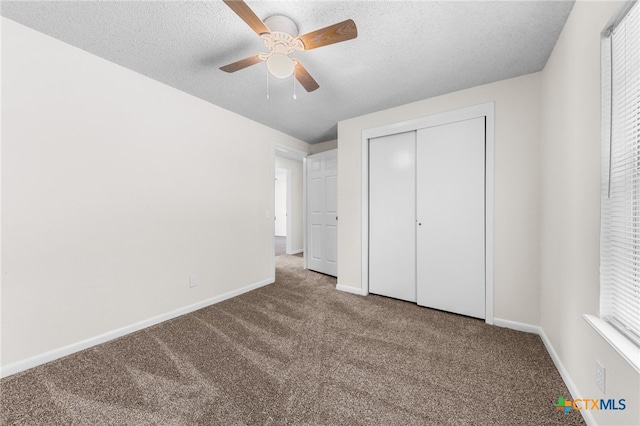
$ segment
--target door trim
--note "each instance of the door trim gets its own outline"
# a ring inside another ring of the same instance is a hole
[[[404,132],[481,117],[486,117],[485,166],[485,323],[494,324],[493,308],[494,294],[493,284],[494,280],[494,154],[495,132],[495,102],[489,102],[481,104],[410,120],[362,130],[362,153],[361,222],[362,248],[361,270],[362,278],[361,287],[363,296],[369,294],[369,139]]]

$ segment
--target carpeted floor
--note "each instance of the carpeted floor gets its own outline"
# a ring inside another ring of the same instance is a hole
[[[335,278],[303,270],[300,256],[278,256],[276,283],[243,295],[2,380],[0,424],[85,425],[191,425],[443,425],[583,425],[579,412],[561,413],[552,407],[559,396],[571,398],[538,336],[487,325],[482,321],[449,314],[378,296],[360,297],[335,290]]]

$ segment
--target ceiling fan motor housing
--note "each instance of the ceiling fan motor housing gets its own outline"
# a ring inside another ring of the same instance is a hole
[[[262,34],[261,35],[267,48],[272,53],[280,53],[286,55],[290,54],[297,50],[300,51],[304,50],[304,45],[301,40],[297,38],[298,34],[298,30],[296,24],[288,17],[280,15],[274,15],[265,19],[264,22],[271,32]]]
[[[281,15],[274,15],[265,19],[264,22],[271,32],[279,32],[287,34],[294,38],[298,36],[298,30],[296,24],[289,18],[285,16]]]

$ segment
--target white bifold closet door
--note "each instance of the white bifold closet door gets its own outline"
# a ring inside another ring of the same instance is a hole
[[[485,318],[485,117],[417,130],[417,203],[416,207],[417,231],[417,303],[420,305],[479,318]]]
[[[416,192],[415,145],[416,131],[370,139],[369,144],[370,173],[369,180],[369,229],[369,292],[391,297],[416,303],[416,285],[415,246],[416,242],[415,215]]]
[[[369,139],[369,292],[417,303],[423,306],[485,319],[485,118],[481,117],[403,133]]]

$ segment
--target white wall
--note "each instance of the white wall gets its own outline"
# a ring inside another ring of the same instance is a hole
[[[291,176],[291,187],[287,190],[291,192],[291,216],[289,219],[291,222],[291,235],[286,236],[290,241],[292,254],[303,252],[303,167],[302,162],[290,159],[280,157],[276,157],[276,166],[280,168],[289,169]]]
[[[361,135],[363,130],[483,103],[495,100],[495,204],[494,317],[535,325],[539,325],[539,247],[540,231],[539,222],[540,184],[540,74],[537,73],[457,92],[343,121],[338,124],[339,175],[338,202],[340,225],[338,244],[338,285],[361,288]]]
[[[228,292],[273,279],[273,217],[265,217],[273,202],[273,143],[308,152],[307,144],[3,18],[2,34],[2,367],[13,364]],[[198,287],[188,288],[189,274],[197,275]]]
[[[617,2],[577,1],[542,75],[542,192],[541,325],[581,395],[590,398],[627,398],[627,410],[620,412],[594,410],[590,412],[600,424],[640,424],[640,377],[580,316],[585,313],[598,315],[599,309],[599,254],[601,161],[600,34],[609,20],[622,5]],[[606,394],[602,394],[595,385],[595,360],[601,361],[606,369]]]

